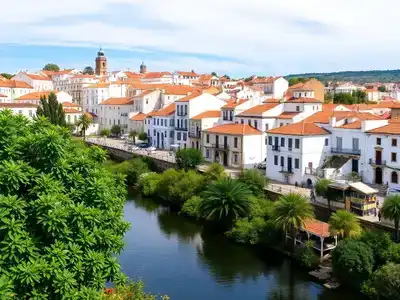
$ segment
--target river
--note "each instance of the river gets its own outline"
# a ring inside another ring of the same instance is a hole
[[[120,262],[126,275],[134,279],[141,279],[145,282],[147,291],[157,294],[168,294],[172,300],[239,300],[243,299],[250,300],[266,299],[275,300],[361,300],[360,296],[345,290],[332,291],[313,281],[305,270],[293,265],[290,260],[273,251],[265,251],[261,253],[253,248],[235,244],[229,241],[222,235],[218,235],[208,228],[172,212],[167,208],[161,206],[151,199],[144,199],[137,195],[131,195],[125,206],[125,218],[131,223],[132,227],[125,237],[126,246],[120,257]]]

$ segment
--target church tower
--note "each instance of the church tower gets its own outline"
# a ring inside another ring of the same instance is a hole
[[[143,61],[142,64],[140,66],[140,74],[143,74],[147,73],[147,67],[144,63]]]
[[[101,47],[97,54],[95,61],[96,68],[95,69],[95,74],[99,76],[102,76],[107,74],[107,59],[103,50]]]

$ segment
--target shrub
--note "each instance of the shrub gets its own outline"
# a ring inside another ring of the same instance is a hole
[[[142,193],[146,196],[151,196],[156,194],[158,190],[159,184],[162,178],[162,174],[152,173],[145,173],[140,176],[139,179],[138,183]]]
[[[329,184],[333,183],[332,182],[331,180],[327,179],[321,179],[317,181],[315,185],[315,190],[317,195],[320,196],[326,197],[328,189]]]
[[[221,164],[217,163],[212,163],[206,170],[204,173],[205,179],[205,180],[209,182],[219,180],[217,179],[225,178],[227,175],[224,168]]]
[[[387,254],[390,248],[393,243],[388,233],[371,231],[363,232],[360,238],[360,240],[369,246],[373,251],[374,257],[375,267],[379,267],[387,262]]]
[[[203,157],[200,150],[198,149],[192,148],[189,148],[185,149],[181,149],[177,151],[176,156],[176,162],[179,168],[187,170],[192,169],[194,169],[203,162]]]
[[[374,262],[372,249],[366,244],[360,241],[350,239],[346,239],[338,243],[340,244],[332,251],[332,259],[333,273],[338,280],[343,284],[354,288],[359,289],[361,285],[372,273]]]
[[[180,173],[180,179],[170,184],[169,189],[169,200],[175,204],[181,205],[190,198],[199,194],[203,190],[204,186],[204,177],[200,174],[195,171],[191,170],[187,172],[182,170]]]
[[[318,265],[320,261],[319,257],[315,254],[313,247],[313,241],[307,241],[301,246],[296,248],[295,251],[295,257],[300,263],[302,265],[307,268],[316,268]]]
[[[103,299],[106,300],[158,300],[156,299],[165,300],[171,299],[165,295],[160,297],[151,294],[144,291],[144,286],[143,282],[139,281],[140,282],[129,282],[128,284],[119,286],[115,288],[109,288],[104,291]]]
[[[147,173],[150,171],[147,164],[140,158],[133,158],[135,159],[125,161],[121,163],[109,166],[108,165],[108,169],[115,173],[117,173],[124,174],[126,179],[126,183],[132,185],[137,183],[140,175]]]
[[[260,217],[268,219],[268,218],[272,216],[274,208],[274,206],[273,202],[263,198],[258,198],[254,196],[253,196],[248,199],[252,202],[251,203],[249,217],[249,218]]]
[[[185,202],[180,212],[182,214],[189,216],[198,218],[200,217],[199,206],[200,202],[202,201],[200,197],[196,196],[194,196]]]
[[[382,299],[382,298],[390,300],[399,299],[400,293],[400,265],[398,264],[389,263],[389,264],[383,266],[374,272],[370,278],[363,284],[362,291],[369,296],[374,299]]]
[[[394,243],[392,243],[384,254],[384,260],[387,262],[392,262],[398,264],[400,264],[400,244]]]
[[[101,130],[99,135],[103,137],[107,137],[111,135],[111,130],[109,129],[103,129]]]
[[[239,176],[239,181],[245,183],[255,196],[260,197],[264,196],[264,188],[267,182],[266,178],[259,170],[255,169],[244,169]]]
[[[262,234],[266,226],[266,222],[262,217],[257,217],[250,220],[248,218],[238,219],[235,223],[233,227],[230,231],[226,232],[226,236],[236,242],[246,244],[252,244],[252,245],[260,243],[262,238]]]

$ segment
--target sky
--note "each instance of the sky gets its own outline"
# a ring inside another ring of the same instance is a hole
[[[399,69],[400,25],[400,1],[392,0],[373,1],[369,0],[229,0],[71,0],[65,1],[33,0],[22,0],[12,1],[0,0],[1,7],[5,8],[0,19],[0,72],[14,73],[23,70],[38,71],[48,62],[56,63],[62,68],[83,68],[89,65],[94,67],[94,59],[100,46],[105,50],[110,70],[126,70],[137,71],[143,60],[150,71],[194,70],[199,73],[216,71],[220,76],[226,74],[236,77],[245,77],[256,74],[274,76],[295,73],[324,72],[352,70]]]

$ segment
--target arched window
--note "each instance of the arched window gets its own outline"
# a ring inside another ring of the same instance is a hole
[[[398,176],[397,172],[393,171],[391,174],[391,182],[394,183],[398,183]]]

